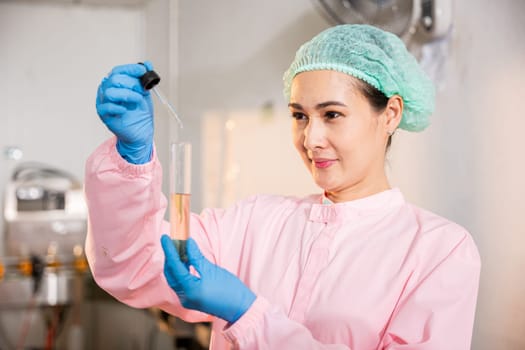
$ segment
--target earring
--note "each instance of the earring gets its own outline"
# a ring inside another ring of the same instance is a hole
[[[390,137],[391,136],[394,134],[394,131],[392,131],[388,130],[387,133]]]

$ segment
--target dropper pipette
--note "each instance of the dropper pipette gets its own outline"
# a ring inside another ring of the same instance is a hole
[[[162,93],[161,90],[154,86],[151,90],[154,92],[161,102],[167,109],[170,113],[175,118],[181,129],[183,128],[183,124],[174,108],[165,97]]]
[[[166,108],[171,115],[175,118],[178,124],[181,129],[184,128],[182,122],[173,106],[169,102],[161,91],[156,86],[160,81],[160,77],[155,71],[151,70],[147,70],[146,73],[139,78],[141,83],[145,90],[153,90],[153,91],[161,102]]]
[[[189,235],[191,184],[191,144],[186,142],[178,142],[170,144],[170,235],[181,260],[184,262],[188,261],[186,246]],[[177,113],[173,107],[162,93],[156,86],[160,81],[160,77],[155,71],[147,69],[146,73],[139,78],[141,83],[145,90],[152,90],[171,115],[175,118],[181,130],[183,125]]]

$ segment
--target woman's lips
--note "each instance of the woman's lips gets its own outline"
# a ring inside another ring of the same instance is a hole
[[[324,169],[329,167],[336,162],[336,160],[328,159],[314,159],[312,160],[316,168]]]

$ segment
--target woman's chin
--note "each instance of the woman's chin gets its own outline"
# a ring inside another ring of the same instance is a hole
[[[325,192],[332,192],[336,189],[335,188],[334,184],[330,183],[331,182],[323,179],[319,179],[314,177],[314,180],[315,184]]]

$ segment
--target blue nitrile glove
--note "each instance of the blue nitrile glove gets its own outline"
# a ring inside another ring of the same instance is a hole
[[[177,294],[181,303],[185,308],[201,311],[218,317],[231,323],[237,321],[248,309],[256,298],[255,294],[234,275],[226,270],[210,262],[203,256],[194,240],[190,238],[187,243],[188,266],[181,261],[172,241],[168,235],[163,235],[161,241],[166,257],[164,268],[164,274],[170,286]],[[193,266],[198,273],[200,277],[190,274],[189,265]]]
[[[150,93],[142,87],[139,77],[146,73],[146,68],[151,71],[152,65],[147,61],[143,64],[128,64],[115,67],[101,83],[98,88],[96,103],[97,112],[101,119],[105,123],[109,130],[117,136],[117,149],[120,155],[129,162],[135,164],[142,164],[148,162],[151,158],[153,146],[153,135],[154,131],[153,120],[153,108]]]

